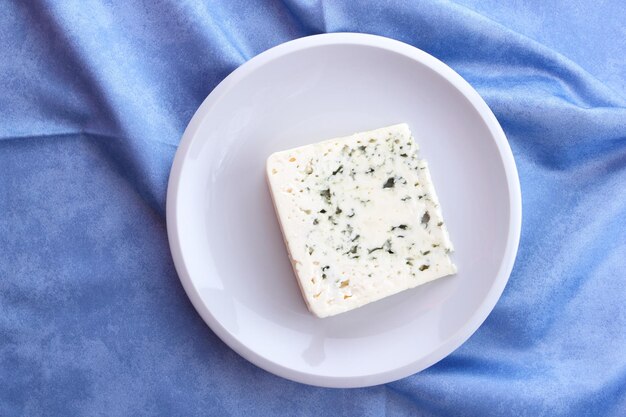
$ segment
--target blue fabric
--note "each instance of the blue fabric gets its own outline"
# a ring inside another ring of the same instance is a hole
[[[626,57],[626,9],[622,0],[549,2],[446,1],[250,1],[0,0],[0,416],[256,415],[405,416],[547,415],[626,416]],[[370,32],[401,40],[435,55],[463,75],[488,102],[506,131],[519,168],[523,194],[523,231],[517,263],[501,300],[480,330],[454,354],[424,372],[385,386],[348,390],[314,388],[283,380],[255,367],[226,347],[204,324],[182,291],[169,254],[164,217],[166,182],[179,139],[197,106],[228,73],[256,54],[282,42],[310,34],[336,31]]]

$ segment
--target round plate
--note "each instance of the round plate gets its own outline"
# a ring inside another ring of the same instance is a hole
[[[332,387],[356,387],[385,383],[413,374],[441,360],[468,339],[493,309],[507,282],[518,247],[521,221],[521,198],[518,175],[506,137],[490,109],[471,86],[446,65],[422,51],[401,42],[376,36],[357,34],[326,34],[290,41],[256,56],[228,76],[204,101],[186,129],[173,164],[167,195],[167,226],[173,258],[182,283],[192,303],[211,329],[236,352],[255,364],[282,377],[309,384]],[[319,319],[308,312],[298,288],[281,235],[264,174],[265,160],[272,152],[402,122],[408,123],[430,166],[433,179],[456,252],[457,275],[441,279],[335,317]]]

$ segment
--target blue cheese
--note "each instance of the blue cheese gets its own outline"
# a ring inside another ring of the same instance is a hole
[[[419,158],[418,147],[405,123],[271,154],[267,161],[267,177],[284,238],[299,285],[309,310],[319,318],[341,313],[456,272],[456,268],[448,255],[453,249],[442,215],[426,161]]]

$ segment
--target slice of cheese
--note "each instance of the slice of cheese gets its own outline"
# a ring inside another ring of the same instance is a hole
[[[406,123],[275,153],[267,159],[267,176],[283,235],[302,294],[310,311],[319,317],[330,316],[356,308],[399,292],[454,273],[456,269],[448,254],[453,250],[425,160],[419,159],[418,148]]]

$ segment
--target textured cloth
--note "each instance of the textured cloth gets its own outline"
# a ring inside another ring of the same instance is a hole
[[[623,1],[510,2],[465,0],[455,3],[440,1],[251,1],[0,0],[0,416],[254,415],[353,416],[626,415],[626,28],[626,10]],[[227,74],[253,56],[284,41],[311,34],[341,31],[374,33],[404,41],[438,57],[466,78],[488,102],[505,130],[518,165],[523,195],[523,228],[517,263],[502,297],[483,326],[459,350],[426,371],[384,386],[347,390],[312,388],[276,377],[245,361],[219,340],[196,314],[179,283],[168,248],[164,214],[166,185],[171,164],[183,130],[200,103]]]

